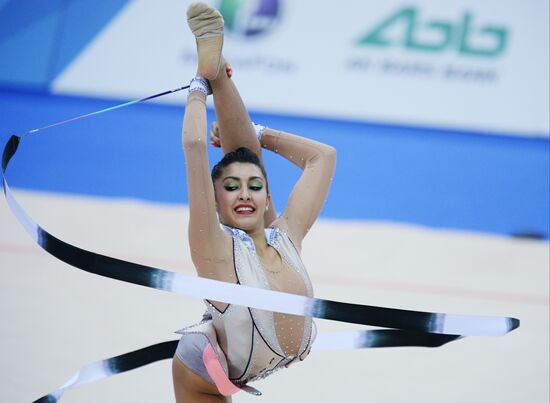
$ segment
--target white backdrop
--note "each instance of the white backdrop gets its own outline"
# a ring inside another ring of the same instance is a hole
[[[448,0],[444,2],[387,0],[383,2],[368,0],[312,1],[265,1],[244,1],[232,8],[225,2],[226,10],[235,12],[234,17],[226,13],[226,29],[225,53],[235,69],[235,79],[249,108],[255,111],[414,125],[422,125],[505,134],[549,137],[549,0],[501,1]],[[53,84],[54,92],[121,98],[135,98],[182,85],[195,73],[195,43],[186,25],[185,11],[189,1],[173,0],[135,0],[128,5],[65,70]],[[279,5],[276,11],[260,19],[255,11],[260,5]],[[263,33],[245,36],[244,29],[258,25]],[[160,101],[181,103],[184,95],[178,95]]]

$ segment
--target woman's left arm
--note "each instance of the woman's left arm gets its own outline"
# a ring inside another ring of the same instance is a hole
[[[332,147],[310,139],[287,133],[267,128],[261,137],[261,146],[279,154],[302,169],[303,173],[293,189],[289,198],[284,213],[273,223],[285,230],[298,248],[301,248],[301,242],[319,215],[328,193],[333,176],[336,162],[336,150]]]

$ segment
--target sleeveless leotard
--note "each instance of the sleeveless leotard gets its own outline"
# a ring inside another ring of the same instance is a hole
[[[312,319],[282,314],[229,304],[222,312],[206,300],[207,310],[199,324],[178,331],[182,336],[175,355],[189,368],[209,382],[214,383],[206,370],[202,358],[202,354],[207,344],[211,344],[229,379],[237,386],[265,377],[280,369],[302,360],[307,356],[316,334],[315,326]],[[286,272],[273,275],[284,280],[277,285],[280,291],[299,293],[313,297],[312,285],[298,252],[288,236],[280,228],[266,228],[266,242],[277,250],[283,262],[283,268]],[[239,284],[258,288],[273,289],[270,284],[269,272],[263,268],[252,240],[244,231],[222,225],[224,230],[232,236],[234,268]]]

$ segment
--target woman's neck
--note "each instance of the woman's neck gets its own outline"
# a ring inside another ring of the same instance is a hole
[[[252,239],[256,248],[256,252],[260,254],[267,249],[268,245],[265,238],[265,232],[263,228],[259,228],[259,229],[248,232],[247,233]]]

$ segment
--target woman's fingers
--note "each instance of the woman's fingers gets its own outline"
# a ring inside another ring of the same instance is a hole
[[[219,133],[219,127],[216,121],[212,122],[212,127],[210,133],[210,143],[212,146],[219,147],[221,146],[221,143]]]
[[[220,139],[211,139],[210,142],[211,145],[215,147],[220,147],[221,145],[220,141],[218,140]]]

